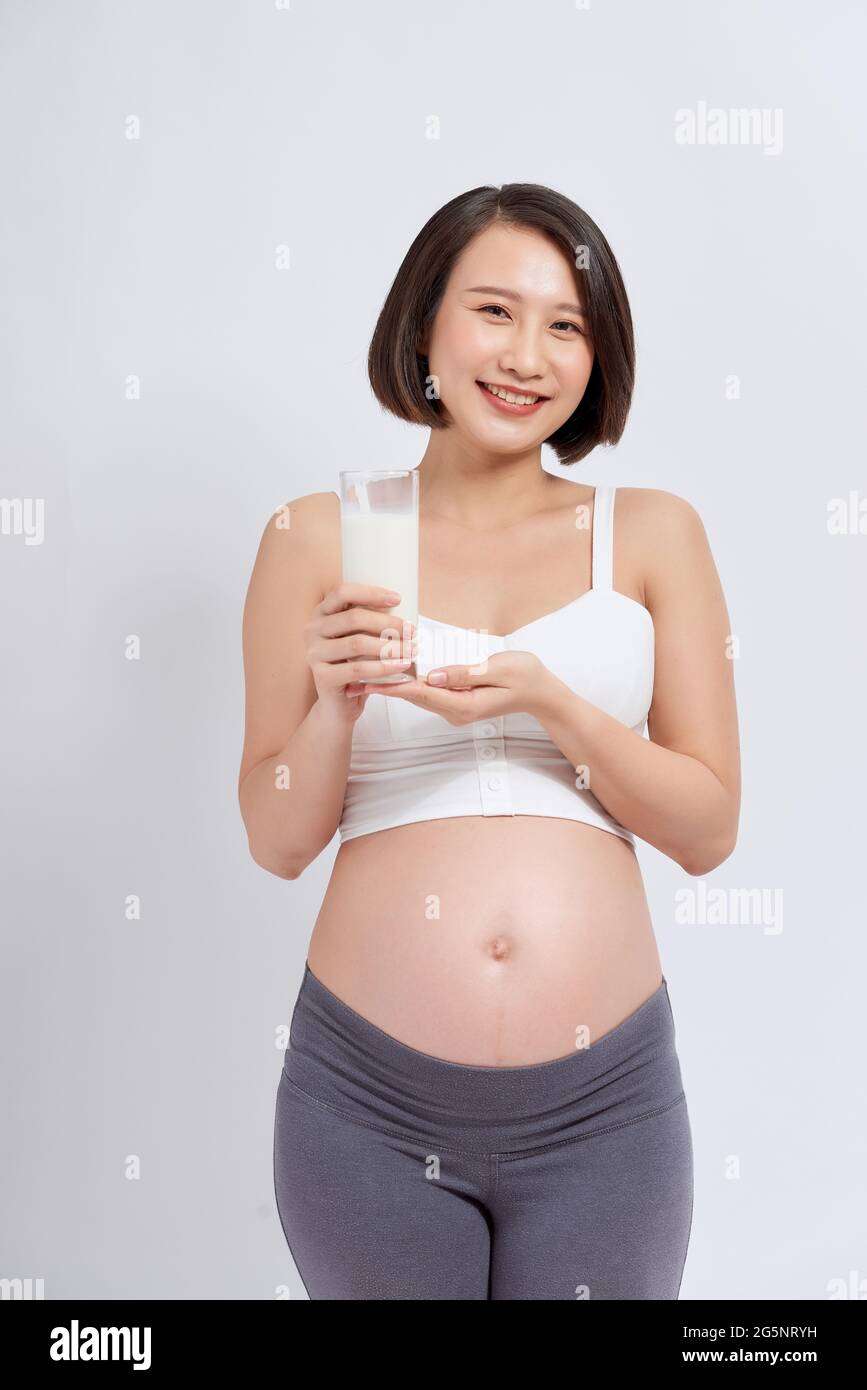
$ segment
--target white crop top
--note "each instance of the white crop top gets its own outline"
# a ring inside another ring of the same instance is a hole
[[[364,711],[353,727],[351,762],[339,829],[340,841],[407,823],[453,817],[533,815],[577,820],[616,834],[634,845],[634,836],[604,810],[572,766],[536,719],[523,711],[458,726],[399,697],[369,693]],[[419,615],[416,667],[420,679],[438,665],[475,664],[502,651],[533,651],[551,672],[582,697],[643,735],[654,681],[655,629],[649,609],[613,588],[613,531],[615,486],[595,488],[592,533],[592,587],[580,597],[506,635],[492,635],[483,629],[464,629]]]

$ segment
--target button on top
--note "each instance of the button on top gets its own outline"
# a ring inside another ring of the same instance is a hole
[[[491,736],[495,735],[497,731],[496,726],[494,723],[487,722],[481,725],[480,733],[485,736]]]

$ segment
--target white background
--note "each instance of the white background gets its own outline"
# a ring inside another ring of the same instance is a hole
[[[2,389],[0,497],[45,499],[43,544],[0,535],[3,907],[0,1277],[44,1278],[46,1298],[304,1298],[277,1216],[271,1167],[278,1028],[288,1023],[338,840],[294,883],[268,876],[250,860],[235,793],[243,730],[241,607],[266,518],[287,499],[337,487],[338,469],[415,464],[428,435],[381,412],[365,378],[366,351],[380,305],[413,236],[444,201],[481,183],[545,182],[586,208],[612,242],[638,329],[638,384],[624,441],[563,473],[581,481],[661,488],[688,498],[704,518],[739,643],[736,678],[745,781],[738,849],[704,881],[708,891],[766,893],[779,922],[679,924],[676,894],[701,885],[644,843],[639,849],[670,993],[695,1143],[696,1208],[681,1298],[829,1298],[836,1280],[867,1279],[865,1052],[864,576],[867,535],[828,533],[828,503],[853,491],[864,505],[864,14],[856,3],[520,3],[212,3],[6,3],[0,11]],[[782,111],[782,148],[677,144],[675,112],[699,104]],[[141,921],[124,916],[129,894],[141,895]],[[128,635],[141,637],[141,660],[125,659]],[[141,1179],[125,1177],[127,1155],[140,1156]]]

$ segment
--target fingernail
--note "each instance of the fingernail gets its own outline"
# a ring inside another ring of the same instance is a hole
[[[447,680],[447,674],[443,671],[433,671],[428,673],[427,679],[429,683],[438,685],[445,684]]]

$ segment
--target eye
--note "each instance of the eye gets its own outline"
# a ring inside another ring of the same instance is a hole
[[[583,330],[576,324],[570,321],[559,321],[552,326],[556,328],[559,326],[572,330],[580,336],[584,336]],[[480,308],[480,312],[487,312],[493,310],[505,313],[503,306],[497,305],[487,305]]]

